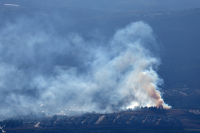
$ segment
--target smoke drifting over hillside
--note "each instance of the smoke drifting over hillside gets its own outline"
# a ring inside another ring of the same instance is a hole
[[[155,70],[160,63],[159,58],[154,57],[149,48],[156,47],[156,41],[151,28],[148,24],[141,22],[132,23],[122,29],[119,29],[109,41],[104,41],[86,40],[77,33],[70,33],[63,37],[58,35],[54,29],[45,30],[38,25],[27,19],[18,19],[18,21],[8,24],[0,30],[0,96],[0,101],[4,104],[1,109],[1,113],[20,113],[16,110],[22,111],[23,109],[33,111],[41,106],[47,110],[51,108],[64,109],[74,108],[74,110],[103,111],[108,111],[118,108],[140,106],[154,106],[168,108],[161,97],[158,86],[162,84],[163,80],[159,78]]]

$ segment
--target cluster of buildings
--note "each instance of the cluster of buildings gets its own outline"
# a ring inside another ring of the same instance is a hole
[[[54,118],[52,118],[46,119],[40,122],[39,126],[44,127],[56,127],[72,125],[85,125],[104,124],[124,124],[143,125],[165,125],[176,126],[180,126],[182,125],[181,121],[173,116],[159,115],[145,115],[122,113],[103,114],[88,114],[90,113],[79,116],[73,116],[69,117],[65,116],[54,116]]]

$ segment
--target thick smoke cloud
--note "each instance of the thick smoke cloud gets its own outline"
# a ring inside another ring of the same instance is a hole
[[[154,57],[149,48],[156,47],[156,41],[152,30],[150,26],[143,22],[138,22],[132,23],[124,28],[118,30],[108,42],[104,41],[86,40],[77,33],[71,33],[61,36],[50,26],[46,30],[38,23],[36,24],[29,19],[19,19],[12,23],[7,23],[5,27],[0,30],[0,100],[2,104],[1,109],[1,113],[7,114],[12,113],[24,113],[28,111],[37,111],[36,109],[42,109],[47,111],[58,110],[69,109],[89,111],[110,111],[116,109],[121,109],[125,107],[144,106],[154,106],[168,108],[161,97],[160,89],[158,86],[162,84],[163,80],[159,78],[155,70],[159,66],[160,62],[159,58]]]

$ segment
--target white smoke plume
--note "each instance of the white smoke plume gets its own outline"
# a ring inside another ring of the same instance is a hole
[[[7,24],[0,32],[0,95],[0,99],[3,104],[1,108],[1,113],[23,113],[23,109],[33,111],[42,105],[47,110],[56,109],[69,109],[91,111],[110,111],[114,109],[121,109],[125,107],[144,106],[153,106],[169,108],[162,99],[159,86],[164,82],[155,71],[160,63],[160,59],[154,56],[150,49],[157,46],[153,31],[149,25],[143,22],[138,22],[132,23],[124,28],[118,30],[108,42],[87,41],[79,35],[75,33],[71,33],[64,37],[58,36],[53,30],[49,31],[35,29],[35,26],[30,30],[26,30],[32,23],[26,19],[26,25],[20,20],[13,24]]]

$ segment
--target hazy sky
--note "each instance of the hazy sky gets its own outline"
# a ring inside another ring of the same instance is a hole
[[[151,0],[36,0],[32,1],[22,0],[1,0],[0,2],[1,6],[3,4],[17,4],[23,6],[34,6],[49,7],[47,6],[56,7],[62,6],[69,7],[75,7],[88,8],[92,8],[104,10],[113,10],[117,11],[134,10],[146,10],[163,11],[180,10],[194,8],[199,8],[200,6],[200,1],[198,0]]]

